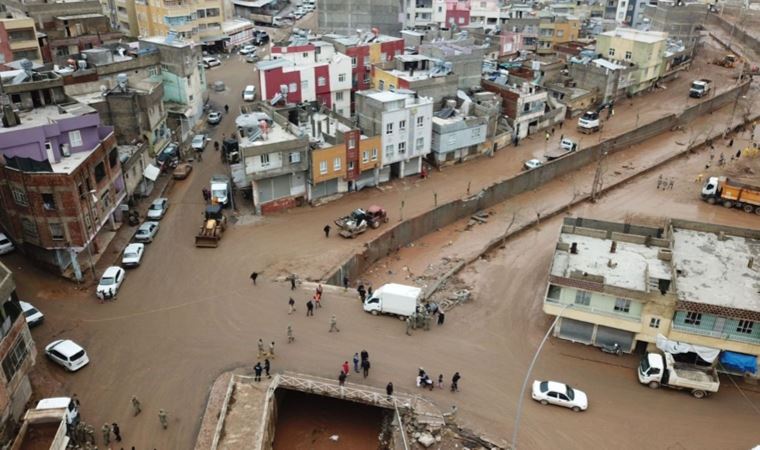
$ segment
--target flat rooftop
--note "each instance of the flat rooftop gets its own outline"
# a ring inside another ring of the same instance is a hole
[[[617,28],[617,29],[601,33],[601,35],[615,37],[646,43],[654,43],[660,41],[664,41],[667,37],[667,33],[652,31],[644,31],[628,28]]]
[[[148,37],[143,37],[138,40],[142,41],[162,45],[170,46],[178,48],[182,48],[188,46],[192,46],[195,44],[189,41],[185,41],[180,38],[175,36],[173,39],[166,36],[150,36]]]
[[[568,233],[561,233],[559,242],[570,244],[577,243],[578,253],[573,255],[569,250],[555,250],[551,272],[551,275],[569,278],[572,272],[581,272],[604,277],[604,284],[611,286],[643,292],[647,292],[647,273],[654,278],[667,280],[671,279],[671,270],[668,262],[658,259],[658,252],[661,247],[618,241],[616,253],[609,253],[613,240]],[[613,263],[611,268],[608,263],[611,259]]]
[[[27,111],[17,111],[20,121],[18,126],[8,128],[0,126],[0,134],[27,128],[31,128],[50,124],[58,119],[71,118],[87,114],[98,113],[95,109],[83,103],[76,102],[64,105],[51,105],[37,108]]]
[[[750,239],[738,236],[726,235],[725,241],[720,241],[715,233],[678,228],[674,228],[673,239],[674,243],[673,260],[677,269],[676,282],[677,296],[679,300],[727,307],[760,312],[760,240]],[[754,258],[753,269],[748,267],[749,258]]]
[[[275,122],[272,122],[267,131],[266,135],[262,134],[259,138],[251,139],[249,135],[243,137],[238,133],[240,137],[239,144],[240,148],[245,148],[269,145],[296,139],[299,139],[287,130]],[[246,128],[254,129],[253,123],[258,121],[256,113],[239,115],[236,120],[237,129]]]

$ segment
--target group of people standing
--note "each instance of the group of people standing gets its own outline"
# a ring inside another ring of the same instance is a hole
[[[370,367],[371,367],[367,350],[363,350],[360,352],[356,352],[353,356],[353,365],[355,373],[359,373],[361,368],[364,378],[368,377]],[[349,361],[346,360],[342,365],[338,380],[340,385],[343,386],[350,372],[350,368]]]

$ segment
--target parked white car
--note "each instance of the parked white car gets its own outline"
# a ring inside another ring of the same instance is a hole
[[[137,242],[147,243],[151,243],[155,237],[158,231],[159,227],[159,223],[154,221],[146,221],[140,225],[135,235],[134,240]]]
[[[26,322],[30,328],[34,327],[43,323],[44,319],[44,314],[28,302],[19,301],[22,311],[25,317]]]
[[[123,253],[122,264],[125,267],[135,267],[140,265],[144,252],[145,245],[142,243],[130,243],[125,249]]]
[[[89,363],[89,359],[85,350],[73,341],[67,339],[65,340],[57,340],[49,344],[45,348],[45,354],[55,362],[72,372],[79,370],[84,366]]]
[[[0,255],[6,254],[9,253],[15,249],[15,248],[12,242],[8,239],[6,235],[2,233],[0,233]]]
[[[208,69],[212,67],[219,66],[221,65],[221,60],[215,57],[203,57],[203,59],[202,59],[204,67]]]
[[[254,45],[245,45],[240,49],[239,54],[243,55],[247,55],[253,53],[255,53],[257,49]]]
[[[147,215],[148,219],[155,220],[159,220],[163,218],[169,206],[167,198],[160,197],[154,200],[148,210]]]
[[[244,101],[254,101],[255,99],[255,95],[256,89],[254,85],[247,85],[244,90],[242,96]]]
[[[96,294],[99,299],[106,299],[106,292],[109,298],[112,298],[116,296],[121,285],[125,277],[125,270],[118,266],[111,266],[106,269],[100,280],[96,289]]]
[[[543,162],[541,160],[537,159],[531,159],[527,161],[525,161],[524,166],[523,166],[525,170],[530,170],[543,166]]]
[[[563,383],[551,381],[539,381],[537,380],[533,382],[532,391],[532,398],[544,405],[552,404],[569,408],[575,411],[585,411],[588,407],[588,399],[586,394],[582,391],[573,388]]]

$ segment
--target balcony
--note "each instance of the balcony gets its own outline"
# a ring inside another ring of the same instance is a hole
[[[585,312],[607,317],[629,321],[635,323],[640,323],[640,317],[633,317],[625,313],[619,313],[612,311],[604,310],[590,306],[574,303],[572,307],[567,309]],[[557,299],[546,297],[545,299],[545,303],[558,307],[564,307],[567,303],[562,302]]]
[[[22,50],[33,49],[37,49],[38,43],[36,39],[32,40],[18,40],[10,41],[9,44],[11,51]]]
[[[750,344],[756,345],[760,345],[760,338],[750,336],[737,333],[727,333],[718,331],[702,329],[698,326],[677,323],[674,321],[672,325],[673,330],[709,337],[717,339],[726,340]]]

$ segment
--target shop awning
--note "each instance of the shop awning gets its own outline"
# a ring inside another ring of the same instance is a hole
[[[720,350],[709,347],[702,346],[670,340],[661,334],[658,334],[656,338],[656,345],[658,349],[672,354],[687,353],[691,352],[695,353],[706,362],[711,363],[719,357]]]
[[[753,355],[749,355],[736,352],[725,351],[721,353],[720,362],[726,369],[742,373],[750,373],[755,374],[757,371],[757,357]]]
[[[144,170],[143,176],[148,179],[152,181],[156,181],[160,173],[160,169],[156,166],[152,164],[149,164]]]
[[[230,37],[226,35],[212,35],[214,36],[210,36],[204,37],[200,39],[203,44],[211,43],[219,41],[228,40],[230,39]]]

